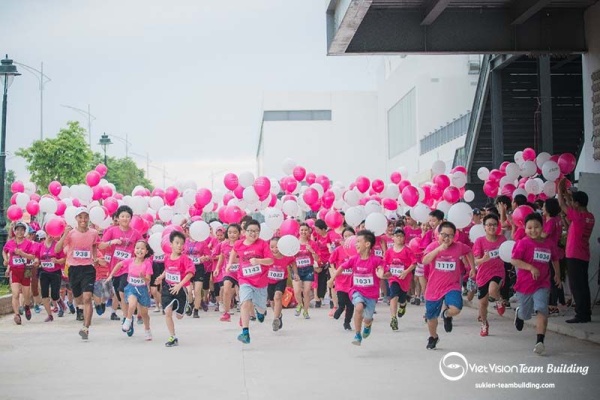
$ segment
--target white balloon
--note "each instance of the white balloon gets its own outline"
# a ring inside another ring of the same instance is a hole
[[[68,207],[68,206],[72,206],[73,204],[73,200],[70,198],[64,198],[66,199],[62,199],[63,203]]]
[[[273,230],[264,222],[262,223],[261,224],[261,228],[259,236],[260,239],[267,241],[271,240],[274,235],[274,230]]]
[[[344,192],[343,198],[344,200],[349,206],[353,207],[358,205],[360,200],[359,196],[355,191],[351,190]]]
[[[559,177],[561,172],[559,167],[557,163],[551,160],[549,160],[544,163],[541,169],[542,169],[542,173],[545,179],[552,182],[556,181]]]
[[[214,207],[215,203],[211,202],[210,203],[203,207],[203,212],[211,212],[215,209]]]
[[[483,225],[484,224],[477,224],[472,227],[469,232],[469,238],[472,243],[474,243],[477,238],[485,236],[485,229]]]
[[[401,175],[403,179],[408,179],[408,173],[409,171],[407,167],[406,166],[402,166],[398,168],[398,171]]]
[[[421,202],[423,201],[425,197],[425,193],[421,186],[417,186],[416,188],[419,196],[418,199],[419,202]]]
[[[100,229],[106,229],[112,225],[113,223],[113,221],[111,217],[109,216],[107,216],[102,222],[97,225]]]
[[[443,212],[446,217],[448,213],[452,205],[452,204],[444,200],[437,204],[437,209]]]
[[[270,193],[278,194],[280,191],[281,193],[281,186],[279,182],[275,179],[270,179],[271,185]]]
[[[360,206],[355,206],[347,209],[345,215],[345,219],[348,225],[352,227],[357,227],[361,222],[365,220],[366,216],[365,212],[364,207]]]
[[[127,196],[124,196],[122,200],[123,200],[124,204],[131,207],[131,204],[133,197],[129,195],[125,195]]]
[[[265,222],[272,230],[276,230],[280,227],[284,220],[282,211],[276,208],[269,207],[265,209],[262,213],[264,217]]]
[[[16,205],[20,207],[21,209],[25,209],[27,204],[30,200],[30,196],[28,194],[24,193],[17,193],[16,198],[15,196],[16,204]],[[41,205],[40,208],[41,210]]]
[[[315,189],[318,192],[319,198],[323,195],[324,191],[324,189],[322,185],[318,183],[313,183],[310,187]]]
[[[536,158],[536,164],[541,170],[545,162],[546,162],[550,160],[551,156],[549,153],[545,152],[542,152],[538,154]]]
[[[80,185],[78,190],[79,198],[80,201],[82,205],[86,205],[90,203],[91,202],[93,197],[93,193],[92,188],[86,185]]]
[[[466,190],[463,196],[463,198],[466,202],[470,202],[474,200],[475,196],[474,192],[471,190]]]
[[[97,200],[92,201],[88,206],[88,209],[92,209],[90,208],[95,207],[100,206],[100,202]]]
[[[162,233],[160,232],[153,232],[148,239],[148,243],[154,252],[154,254],[159,256],[164,254],[164,253],[162,249]],[[157,226],[161,226],[159,225],[154,225]]]
[[[381,213],[372,213],[366,217],[365,222],[365,228],[372,231],[376,236],[380,236],[386,232],[388,222],[386,217]]]
[[[222,201],[224,196],[224,192],[221,189],[217,189],[212,192],[212,200],[213,202],[218,204]]]
[[[195,203],[195,199],[196,191],[192,189],[188,188],[183,193],[182,197],[187,205],[190,206],[194,204]]]
[[[63,200],[66,198],[72,197],[71,196],[71,191],[69,187],[67,186],[62,186],[59,195],[58,194],[59,199]]]
[[[542,193],[543,189],[544,181],[540,178],[534,178],[534,181],[537,182],[537,188],[535,192],[534,190],[534,194],[538,195]]]
[[[154,209],[154,210],[158,210],[162,207],[164,206],[164,201],[161,197],[157,196],[154,196],[150,198],[149,203],[150,207]]]
[[[418,203],[418,204],[411,208],[410,211],[410,216],[415,220],[421,223],[427,223],[431,209],[426,205],[422,203]]]
[[[515,153],[514,157],[514,161],[520,166],[524,161],[523,155],[523,151],[519,151]]]
[[[485,181],[489,177],[489,173],[490,173],[489,169],[485,167],[480,167],[477,172],[477,175],[480,180]]]
[[[89,209],[89,217],[91,222],[96,225],[100,225],[107,217],[106,213],[104,209],[104,208],[96,206]]]
[[[210,233],[210,226],[204,221],[194,221],[189,227],[189,234],[192,239],[199,242],[205,240],[209,237]]]
[[[460,202],[462,203],[457,203],[451,206],[447,214],[447,220],[453,223],[459,229],[465,228],[467,226],[471,223],[473,215],[473,210],[468,204]]]
[[[387,184],[382,194],[382,197],[387,198],[395,199],[395,198],[399,197],[400,193],[399,187],[395,184]]]
[[[158,216],[161,221],[166,222],[170,222],[174,214],[174,211],[172,207],[168,206],[162,206],[158,211]]]
[[[148,203],[146,198],[141,196],[133,196],[131,200],[130,201],[130,207],[132,208],[134,215],[139,215],[143,214],[147,211],[148,207]]]
[[[461,188],[465,186],[467,182],[467,177],[463,172],[459,171],[456,172],[451,175],[451,179],[452,185],[458,188]]]
[[[432,165],[431,169],[434,175],[444,174],[446,170],[446,165],[444,161],[440,160],[436,160]]]
[[[298,253],[300,249],[300,242],[295,236],[291,235],[284,235],[279,239],[277,243],[277,247],[280,253],[281,253],[285,256],[292,257]]]
[[[186,220],[186,216],[181,214],[174,214],[170,222],[174,225],[181,226],[184,221]]]
[[[299,213],[299,207],[297,202],[292,200],[287,200],[283,203],[282,208],[283,212],[289,216],[296,217]]]
[[[35,184],[31,182],[26,182],[24,185],[24,193],[25,193],[31,196],[33,194],[37,191],[37,188]]]
[[[218,221],[214,221],[209,224],[209,225],[211,229],[215,232],[219,229],[224,229],[223,224]]]
[[[181,214],[184,215],[188,214],[189,209],[189,205],[186,202],[182,197],[178,197],[180,198],[177,198],[173,207],[175,213]]]
[[[537,168],[535,162],[531,161],[525,161],[521,164],[520,169],[520,175],[523,177],[531,177],[535,175],[537,171]]]
[[[287,175],[292,175],[293,171],[293,170],[297,165],[297,164],[294,160],[290,158],[287,158],[283,161],[282,166],[283,172]]]
[[[521,188],[517,188],[513,193],[512,198],[513,196],[513,200],[517,195],[521,194],[527,197],[527,191],[525,189]]]
[[[259,201],[259,197],[255,190],[253,186],[247,186],[243,191],[243,199],[248,203],[254,203],[258,201]]]
[[[499,187],[502,188],[506,185],[509,184],[514,184],[514,179],[508,176],[505,176],[501,178],[499,183]]]
[[[48,213],[52,214],[56,212],[58,206],[56,200],[55,200],[51,198],[45,197],[40,199],[39,203],[40,211],[43,213]]]
[[[367,216],[374,213],[383,213],[383,208],[379,202],[375,200],[370,200],[364,205],[364,210]]]
[[[73,227],[77,227],[77,222],[75,216],[78,210],[78,207],[72,206],[68,206],[65,211],[64,216],[65,220],[69,226]]]
[[[555,183],[551,181],[546,181],[548,182],[545,182],[542,189],[544,194],[549,197],[554,197],[556,194],[556,185]]]
[[[245,188],[253,185],[255,180],[255,176],[250,172],[249,171],[245,171],[245,172],[240,173],[238,178],[240,186],[244,187]]]
[[[159,224],[154,224],[150,229],[150,233],[152,234],[157,233],[161,233],[165,228],[163,225]],[[160,243],[159,244],[160,246]]]
[[[42,221],[42,226],[44,226],[51,220],[55,218],[59,218],[55,215],[57,214],[50,213],[49,214],[45,214],[45,215]]]
[[[512,258],[512,253],[515,243],[516,242],[512,240],[508,240],[506,241],[500,245],[499,251],[499,255],[501,259],[505,262],[510,263],[510,262]]]
[[[518,179],[520,172],[520,166],[515,163],[509,163],[506,167],[505,171],[506,175],[505,177],[507,177],[512,181]]]

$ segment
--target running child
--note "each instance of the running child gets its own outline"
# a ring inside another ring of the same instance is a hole
[[[237,224],[232,224],[227,227],[226,239],[217,246],[215,253],[219,255],[214,273],[220,276],[221,272],[225,270],[223,280],[223,313],[219,320],[225,322],[230,322],[231,318],[230,312],[237,289],[239,289],[238,278],[239,263],[236,255],[232,262],[228,264],[233,249],[235,244],[238,240],[241,232],[241,226]]]
[[[273,331],[277,331],[283,327],[282,316],[282,296],[287,286],[288,274],[288,270],[291,266],[293,280],[299,280],[294,258],[285,256],[279,252],[277,245],[279,237],[273,237],[270,242],[270,249],[273,256],[273,264],[269,267],[268,274],[268,286],[267,290],[268,294],[267,300],[272,302],[272,306],[274,313],[274,317],[272,325]]]
[[[54,319],[50,305],[50,299],[58,304],[60,300],[60,289],[62,276],[62,272],[66,258],[64,252],[56,252],[56,246],[57,242],[56,238],[46,234],[45,239],[37,249],[36,258],[34,262],[40,266],[39,273],[42,301],[44,307],[47,313],[47,317],[44,322],[52,322]]]
[[[342,233],[344,240],[344,244],[335,248],[329,260],[332,268],[331,277],[328,282],[328,286],[334,286],[338,299],[338,307],[332,317],[337,320],[345,310],[345,316],[343,326],[345,330],[352,331],[350,323],[354,312],[354,306],[349,295],[352,284],[352,268],[342,269],[340,274],[337,273],[337,268],[348,260],[351,256],[356,255],[355,246],[351,249],[347,243],[348,239],[356,234],[352,227],[346,227]]]

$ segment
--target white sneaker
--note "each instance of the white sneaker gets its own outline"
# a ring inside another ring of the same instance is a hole
[[[145,330],[145,334],[144,337],[146,341],[151,341],[152,339],[152,335],[150,330]]]
[[[125,332],[129,331],[130,327],[131,329],[132,320],[126,318],[122,325],[122,331]]]
[[[518,302],[517,296],[516,295],[512,295],[514,296],[510,297],[509,301],[510,303],[514,303]]]
[[[543,354],[545,350],[545,346],[543,342],[537,342],[533,350],[536,354],[541,355]]]

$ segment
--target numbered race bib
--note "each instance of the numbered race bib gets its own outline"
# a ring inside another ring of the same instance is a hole
[[[438,261],[436,261],[435,268],[436,269],[442,271],[455,271],[456,269],[456,262]]]
[[[353,270],[350,268],[346,269],[343,269],[341,273],[343,275],[344,275],[348,276],[353,274]]]
[[[296,263],[298,268],[304,268],[312,266],[312,265],[311,261],[309,257],[302,257],[296,259]]]
[[[378,257],[383,257],[383,250],[381,249],[374,249],[374,255]]]
[[[129,259],[131,257],[131,253],[128,252],[123,250],[117,249],[114,252],[113,256],[116,258],[123,260]]]
[[[112,257],[109,255],[105,255],[104,258],[107,263],[110,263]]]
[[[533,260],[535,261],[547,263],[551,261],[551,253],[548,252],[544,249],[535,249],[534,252]]]
[[[164,262],[164,254],[159,256],[154,256],[154,261],[157,262]]]
[[[192,263],[196,265],[201,264],[200,257],[196,256],[189,256],[189,258],[192,262]]]
[[[231,264],[230,269],[231,272],[235,272],[239,270],[239,264]]]
[[[243,267],[242,270],[243,276],[247,277],[256,275],[261,273],[261,266],[259,265],[255,265],[257,266],[253,266]]]
[[[41,267],[44,269],[53,269],[55,264],[53,262],[49,261],[42,261],[41,263]]]
[[[134,286],[141,286],[145,285],[145,283],[144,279],[139,277],[135,277],[129,276],[128,279],[128,283]]]
[[[373,276],[367,275],[354,275],[353,278],[353,282],[354,286],[359,287],[369,287],[374,285],[374,280]]]
[[[394,265],[390,267],[390,270],[389,270],[392,275],[398,277],[404,272],[404,266],[402,265]]]
[[[12,259],[12,265],[17,266],[23,266],[27,263],[26,262],[25,258],[14,256]]]
[[[181,281],[181,277],[180,273],[171,273],[167,272],[166,275],[166,280],[173,283],[180,283]]]
[[[499,257],[499,249],[495,249],[488,252],[490,259],[494,259]]]
[[[73,258],[78,259],[87,259],[91,258],[91,254],[90,250],[74,250],[73,253]]]
[[[271,268],[268,272],[268,278],[274,280],[283,280],[285,275],[284,271],[272,270]]]

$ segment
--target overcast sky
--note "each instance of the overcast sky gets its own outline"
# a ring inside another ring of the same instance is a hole
[[[209,185],[211,170],[215,175],[215,180],[222,181],[222,170],[243,171],[253,166],[260,124],[262,94],[269,91],[374,90],[378,58],[356,57],[326,57],[325,0],[179,0],[175,1],[141,0],[2,0],[0,15],[0,52],[19,62],[38,69],[43,61],[45,74],[51,78],[44,91],[44,135],[53,136],[70,120],[78,120],[87,128],[87,117],[61,105],[84,109],[91,106],[93,150],[101,151],[96,144],[102,132],[129,138],[131,151],[141,155],[149,154],[153,167],[150,176],[156,185],[162,185],[162,172],[158,170],[165,165],[170,178],[194,179],[201,185]],[[20,67],[23,75],[15,80],[9,91],[7,142],[8,159],[6,168],[15,170],[19,179],[28,178],[24,160],[10,155],[21,147],[28,146],[40,136],[40,92],[37,78]],[[125,156],[125,144],[113,137],[114,144],[108,148],[109,156]],[[144,169],[147,162],[139,156],[133,158]]]

